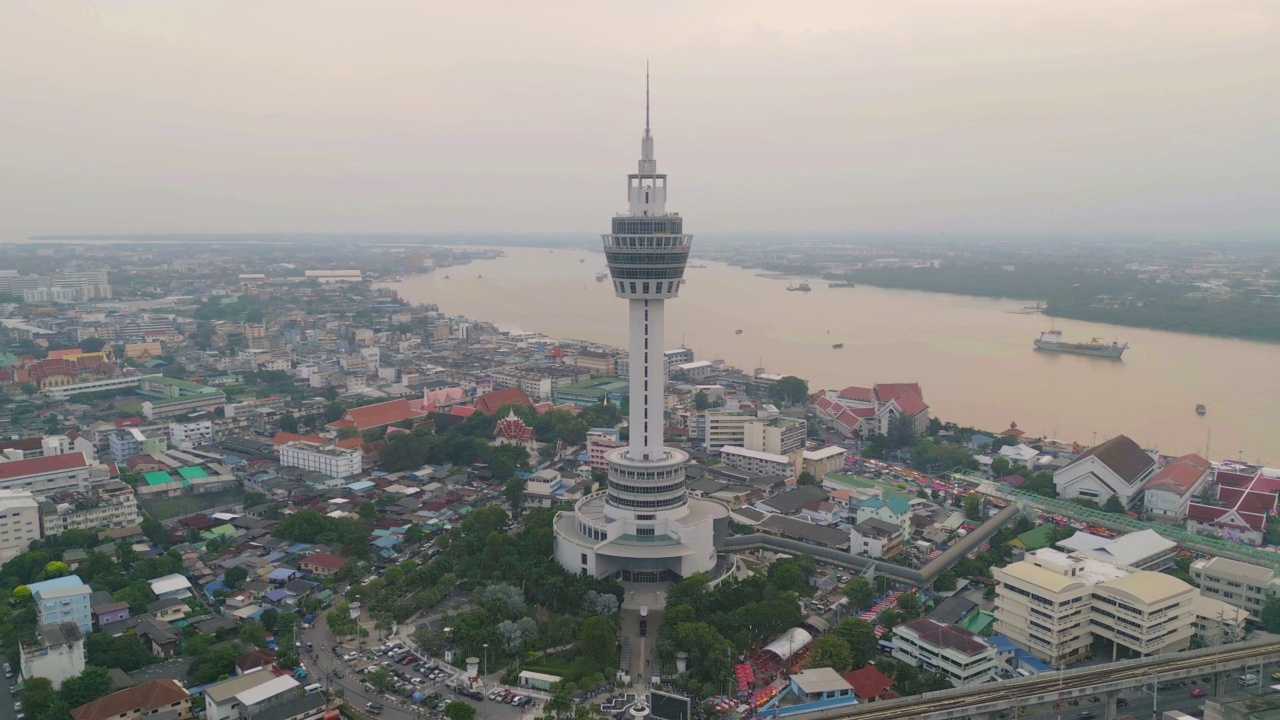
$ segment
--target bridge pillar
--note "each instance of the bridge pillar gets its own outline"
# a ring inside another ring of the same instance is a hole
[[[1214,696],[1221,696],[1226,693],[1227,687],[1228,673],[1225,671],[1221,671],[1214,673]]]
[[[1117,716],[1117,707],[1116,702],[1120,694],[1119,689],[1105,692],[1104,709],[1104,716],[1105,720],[1114,720]]]

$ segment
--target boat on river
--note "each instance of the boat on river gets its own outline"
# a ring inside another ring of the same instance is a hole
[[[1202,416],[1207,413],[1207,407],[1203,404],[1197,404],[1195,410],[1197,414]]]
[[[1058,330],[1043,331],[1039,338],[1034,341],[1034,346],[1038,349],[1053,352],[1060,352],[1112,359],[1120,359],[1129,346],[1114,341],[1109,344],[1095,337],[1086,343],[1071,343],[1063,341],[1062,332]]]
[[[843,343],[836,343],[832,345],[833,350],[834,349],[841,349],[845,346],[844,345]]]
[[[789,285],[787,289],[789,291],[810,292],[811,290],[810,286],[808,285],[807,281],[803,281],[798,285]]]

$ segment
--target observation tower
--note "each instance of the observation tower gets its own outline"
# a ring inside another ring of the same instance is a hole
[[[664,446],[666,365],[664,355],[664,302],[678,297],[693,237],[684,233],[682,216],[666,211],[667,175],[657,172],[653,137],[650,129],[648,79],[646,74],[645,125],[637,171],[627,176],[628,211],[614,215],[610,233],[601,236],[615,295],[627,301],[629,329],[629,445],[609,452],[607,488],[579,500],[573,512],[559,512],[555,524],[557,560],[573,573],[637,583],[672,583],[696,573],[713,571],[717,563],[716,547],[728,531],[728,508],[720,502],[688,497],[684,467],[689,457],[684,451]]]

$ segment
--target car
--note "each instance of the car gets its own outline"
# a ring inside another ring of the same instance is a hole
[[[416,687],[422,685],[425,681],[420,677],[414,677],[409,679],[409,683]]]
[[[647,634],[647,620],[642,617],[639,621],[639,636],[644,638]]]
[[[521,695],[515,695],[510,698],[507,701],[508,704],[515,705],[525,697]]]
[[[22,703],[20,702],[15,702],[14,705],[14,711],[19,713],[22,709]]]
[[[306,650],[309,652],[313,651],[313,644],[312,642],[308,642],[304,645],[306,646]]]
[[[336,679],[342,679],[344,676],[341,670],[337,670],[335,669],[331,675]]]
[[[1124,707],[1128,705],[1128,700],[1122,697],[1118,697],[1116,701],[1116,707]]]
[[[365,707],[368,712],[374,714],[379,714],[383,710],[383,706],[377,703],[369,702]]]
[[[342,656],[342,660],[349,662],[359,659],[358,653],[354,652],[349,652]]]
[[[523,696],[516,705],[522,708],[527,706],[533,702],[533,698],[528,696]]]
[[[1085,710],[1087,711],[1081,711],[1077,716],[1078,720],[1094,720],[1097,716],[1096,712]]]
[[[1204,697],[1208,695],[1208,691],[1202,687],[1193,688],[1190,692],[1190,696],[1198,698],[1200,697]]]
[[[342,655],[342,648],[337,645],[333,645],[332,649],[333,655],[341,657]]]

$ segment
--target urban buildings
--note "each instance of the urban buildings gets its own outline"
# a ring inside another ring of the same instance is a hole
[[[92,622],[90,604],[91,588],[75,574],[27,585],[35,602],[39,619],[42,625],[52,624],[59,625],[65,622],[72,622],[84,633],[89,633],[92,628]]]
[[[20,641],[20,669],[23,678],[41,677],[48,678],[56,691],[65,680],[81,675],[86,666],[86,655],[83,632],[75,623],[70,621],[57,624],[43,624],[38,627],[34,636]]]
[[[953,625],[945,625],[923,617],[894,628],[894,647],[892,655],[896,659],[927,671],[941,674],[947,677],[955,687],[983,683],[992,679],[996,676],[997,652],[995,647],[970,631]]]
[[[141,720],[147,716],[172,713],[176,720],[188,720],[192,717],[190,695],[179,682],[171,679],[162,679],[148,682],[110,694],[71,710],[72,720]]]
[[[1022,561],[991,569],[998,584],[995,606],[996,631],[1005,635],[1057,669],[1087,658],[1096,635],[1110,641],[1113,656],[1118,656],[1120,648],[1137,657],[1181,650],[1188,647],[1193,632],[1195,588],[1167,574],[1136,570],[1047,548],[1028,553]]]
[[[904,548],[904,539],[907,537],[899,525],[881,520],[875,517],[871,517],[852,526],[850,533],[850,544],[851,552],[873,558],[889,559],[901,553]]]
[[[626,444],[620,440],[620,431],[615,428],[593,428],[588,431],[586,436],[588,460],[590,467],[595,470],[608,470],[607,453]]]
[[[332,430],[339,430],[345,427],[352,427],[360,431],[378,428],[407,421],[414,422],[426,415],[426,411],[414,409],[407,399],[397,399],[390,401],[348,409],[341,418],[325,426]]]
[[[1072,536],[1056,543],[1058,548],[1115,565],[1130,567],[1135,569],[1162,572],[1176,567],[1178,544],[1166,539],[1154,530],[1145,529],[1111,538],[1103,537],[1082,531],[1075,532]]]
[[[31,492],[23,490],[0,490],[0,562],[6,562],[17,555],[27,551],[32,541],[41,539],[38,504]]]
[[[816,450],[806,450],[802,451],[800,472],[806,472],[819,480],[829,473],[843,470],[847,452],[844,448],[834,445]]]
[[[720,447],[720,459],[729,467],[747,472],[765,475],[771,475],[789,478],[793,476],[793,464],[788,456],[752,450],[741,447],[728,445]]]
[[[692,238],[683,232],[683,218],[665,209],[667,177],[657,172],[647,116],[638,171],[628,176],[629,212],[612,218],[612,232],[602,237],[615,295],[628,301],[629,329],[629,445],[608,452],[608,489],[580,499],[572,512],[560,512],[555,519],[556,558],[569,572],[630,582],[654,583],[676,581],[699,572],[710,572],[717,566],[716,539],[728,531],[728,508],[717,501],[688,497],[684,467],[689,456],[681,450],[664,447],[666,361],[656,353],[663,345],[665,300],[678,297]]]
[[[1193,580],[1199,584],[1201,593],[1245,610],[1253,621],[1261,621],[1261,612],[1269,596],[1280,593],[1280,579],[1275,568],[1268,568],[1219,557],[1198,559],[1191,564],[1190,572]]]
[[[90,481],[90,466],[83,452],[72,452],[67,454],[35,458],[27,460],[0,462],[0,489],[26,490],[39,498],[64,491],[81,489]]]
[[[839,391],[828,390],[820,392],[814,406],[820,416],[829,427],[851,437],[865,439],[877,434],[887,434],[891,423],[901,421],[908,423],[917,435],[923,435],[928,427],[929,407],[923,400],[922,390],[917,383],[886,383],[876,385],[871,388],[851,386]]]
[[[1143,509],[1150,518],[1178,523],[1186,519],[1191,498],[1203,491],[1210,477],[1211,462],[1197,454],[1191,453],[1177,458],[1169,462],[1148,480],[1144,488]]]
[[[1119,435],[1091,448],[1054,473],[1054,481],[1059,497],[1064,499],[1081,498],[1092,500],[1101,505],[1115,494],[1127,509],[1141,498],[1144,486],[1157,472],[1156,459],[1127,436]]]
[[[787,455],[804,447],[807,433],[806,422],[802,419],[781,416],[773,406],[765,406],[757,412],[738,411],[708,410],[692,418],[691,438],[701,442],[707,452],[718,452],[723,446],[736,446],[759,452],[781,455]]]
[[[142,518],[133,488],[123,482],[113,481],[94,486],[80,492],[68,491],[47,496],[38,506],[39,526],[45,538],[73,529],[87,530],[131,527],[139,524]]]
[[[212,443],[214,439],[214,428],[212,420],[199,420],[195,421],[170,423],[168,427],[169,443],[176,448],[185,449],[190,449],[200,445],[204,445]]]
[[[295,467],[324,473],[335,478],[343,478],[359,474],[363,468],[363,459],[361,451],[357,448],[346,448],[328,444],[323,444],[305,441],[294,441],[285,444],[278,449],[280,464],[285,467]]]
[[[1192,500],[1187,506],[1186,529],[1196,532],[1215,535],[1232,541],[1258,546],[1265,540],[1268,518],[1280,511],[1280,479],[1268,477],[1260,470],[1253,474],[1241,473],[1220,469],[1214,473],[1213,482],[1217,489],[1216,500],[1213,504]]]
[[[221,390],[203,385],[161,376],[150,376],[142,379],[139,385],[139,392],[151,398],[143,402],[142,410],[145,417],[152,421],[176,418],[201,410],[211,410],[226,404],[226,395]]]

